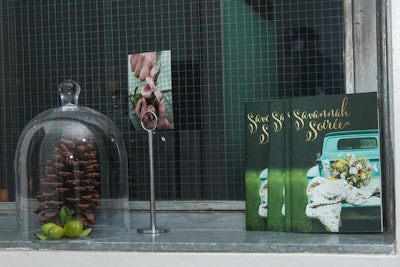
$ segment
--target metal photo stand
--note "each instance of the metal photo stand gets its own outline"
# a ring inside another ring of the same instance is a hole
[[[140,228],[136,229],[138,233],[151,234],[155,234],[169,232],[170,230],[166,228],[160,228],[156,226],[156,222],[155,199],[155,189],[154,172],[153,137],[153,133],[157,127],[158,122],[158,118],[156,114],[149,110],[144,113],[141,118],[141,124],[142,128],[148,132],[149,155],[150,167],[150,219],[151,223],[150,227]]]

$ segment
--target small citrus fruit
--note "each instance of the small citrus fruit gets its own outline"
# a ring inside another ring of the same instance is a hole
[[[63,229],[62,227],[58,225],[55,225],[51,227],[48,230],[48,234],[49,238],[54,239],[59,239],[63,237],[64,233],[63,234]]]
[[[56,225],[55,223],[49,222],[47,223],[46,223],[41,226],[41,230],[44,235],[48,236],[48,232],[51,227]]]
[[[77,237],[81,234],[83,230],[83,226],[81,222],[78,220],[73,219],[66,222],[63,229],[64,230],[64,234],[68,237]]]

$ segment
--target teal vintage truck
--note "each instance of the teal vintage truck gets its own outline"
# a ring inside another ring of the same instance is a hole
[[[335,174],[332,167],[345,157],[352,157],[358,159],[362,158],[368,164],[369,172],[369,179],[368,184],[375,184],[380,187],[381,178],[379,133],[378,130],[359,130],[355,131],[346,131],[329,133],[325,135],[321,153],[317,155],[316,165],[311,168],[307,173],[307,177],[309,182],[316,177],[322,177],[330,180]],[[372,196],[361,206],[381,206],[381,200],[379,196]],[[343,207],[353,206],[343,202]],[[339,175],[335,178],[340,178]]]

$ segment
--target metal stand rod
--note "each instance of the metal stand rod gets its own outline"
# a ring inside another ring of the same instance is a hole
[[[156,231],[156,226],[155,207],[155,191],[154,170],[154,163],[153,136],[153,132],[149,131],[148,131],[149,151],[150,171],[150,208],[151,228],[152,232],[155,233]]]
[[[168,232],[169,230],[170,229],[162,228],[157,228],[156,225],[156,219],[155,198],[155,191],[154,170],[154,159],[153,138],[153,130],[155,129],[149,129],[145,128],[142,123],[143,128],[148,132],[149,157],[150,167],[150,218],[151,224],[150,228],[141,228],[137,229],[138,233],[156,234],[161,233]]]

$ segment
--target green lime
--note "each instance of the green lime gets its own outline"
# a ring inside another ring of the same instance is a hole
[[[49,230],[52,226],[56,226],[56,224],[51,222],[47,222],[49,223],[46,223],[41,226],[41,230],[44,235],[48,236],[48,232]]]
[[[81,222],[78,220],[73,219],[66,222],[63,229],[64,229],[64,234],[68,237],[77,237],[81,234],[83,230],[83,226]]]
[[[57,225],[50,227],[48,231],[48,234],[49,238],[54,239],[58,239],[62,238],[64,234],[63,229],[61,226]]]

